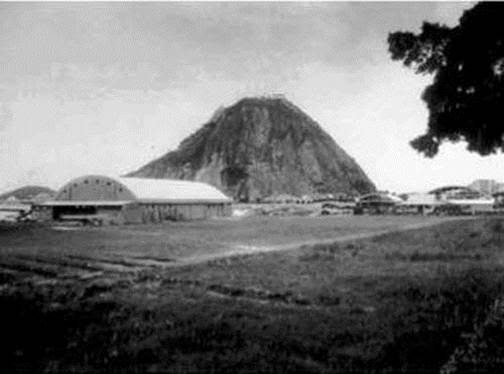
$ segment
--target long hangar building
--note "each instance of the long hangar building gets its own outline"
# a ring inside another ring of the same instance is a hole
[[[119,224],[126,223],[140,223],[159,222],[167,220],[185,220],[200,219],[230,215],[232,200],[217,189],[207,184],[198,182],[163,179],[155,179],[124,177],[115,178],[95,175],[88,175],[71,180],[59,190],[54,200],[45,202],[34,207],[36,213],[39,219],[44,221],[86,218],[96,217],[105,223]]]

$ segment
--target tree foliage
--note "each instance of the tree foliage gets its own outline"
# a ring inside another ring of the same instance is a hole
[[[405,66],[410,68],[419,74],[433,74],[433,82],[423,92],[422,99],[426,102],[429,113],[427,132],[409,143],[418,151],[429,157],[435,156],[444,141],[466,141],[468,150],[483,155],[504,151],[504,3],[496,2],[482,2],[465,11],[459,21],[458,25],[452,28],[435,23],[424,22],[419,34],[401,31],[392,33],[388,36],[389,51],[393,60],[401,60]]]

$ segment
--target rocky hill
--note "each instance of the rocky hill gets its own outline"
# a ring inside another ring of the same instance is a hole
[[[184,179],[206,182],[217,187],[238,201],[254,201],[272,195],[284,193],[300,196],[307,194],[334,193],[358,194],[376,190],[374,185],[354,160],[311,118],[292,103],[283,98],[246,98],[229,107],[219,109],[209,121],[193,134],[181,142],[177,150],[172,151],[142,167],[129,175],[139,177]]]

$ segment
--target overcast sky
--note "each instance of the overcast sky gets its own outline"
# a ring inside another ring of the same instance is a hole
[[[389,58],[386,41],[389,31],[418,30],[423,20],[455,25],[462,12],[472,3],[340,3],[332,3],[0,3],[0,191],[28,184],[41,184],[57,188],[69,178],[90,173],[117,175],[130,171],[176,147],[180,141],[207,121],[218,107],[230,105],[244,96],[282,93],[318,122],[362,167],[379,188],[400,192],[426,190],[440,185],[458,183],[466,184],[477,178],[493,178],[504,182],[504,155],[481,157],[467,152],[464,145],[445,145],[435,159],[426,159],[409,146],[409,140],[424,132],[427,122],[427,112],[419,94],[431,78],[416,75]]]

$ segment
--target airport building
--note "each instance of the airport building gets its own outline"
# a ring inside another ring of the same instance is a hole
[[[405,193],[404,200],[401,204],[401,209],[399,210],[403,213],[420,214],[426,215],[434,213],[436,209],[444,203],[435,196],[437,195],[426,193],[411,193],[406,195]]]
[[[375,192],[363,195],[358,198],[356,206],[358,212],[364,213],[377,214],[383,214],[394,213],[398,205],[402,204],[402,199],[397,196],[387,192]]]
[[[495,180],[485,179],[480,179],[473,181],[468,187],[473,190],[477,191],[484,195],[490,196],[499,191],[500,186],[499,185]]]
[[[494,212],[495,199],[475,189],[462,186],[446,186],[435,189],[429,192],[429,194],[434,195],[436,199],[441,205],[437,207],[441,212],[452,214],[486,214]]]
[[[159,222],[167,220],[190,220],[226,216],[231,215],[231,206],[232,200],[217,189],[205,183],[176,180],[121,177],[117,178],[94,175],[88,175],[71,180],[58,191],[54,199],[34,206],[34,211],[38,219],[44,221],[63,221],[67,220],[110,224]]]
[[[411,214],[422,214],[470,215],[495,213],[495,199],[465,186],[444,186],[426,193],[410,193],[402,195],[400,200],[394,195],[382,193],[369,194],[360,198],[359,204],[364,211],[384,213]]]
[[[468,187],[462,186],[452,185],[448,185],[450,186],[445,186],[437,188],[429,192],[429,194],[435,195],[438,200],[449,200],[472,199],[477,199],[482,197],[482,194],[480,192]]]

